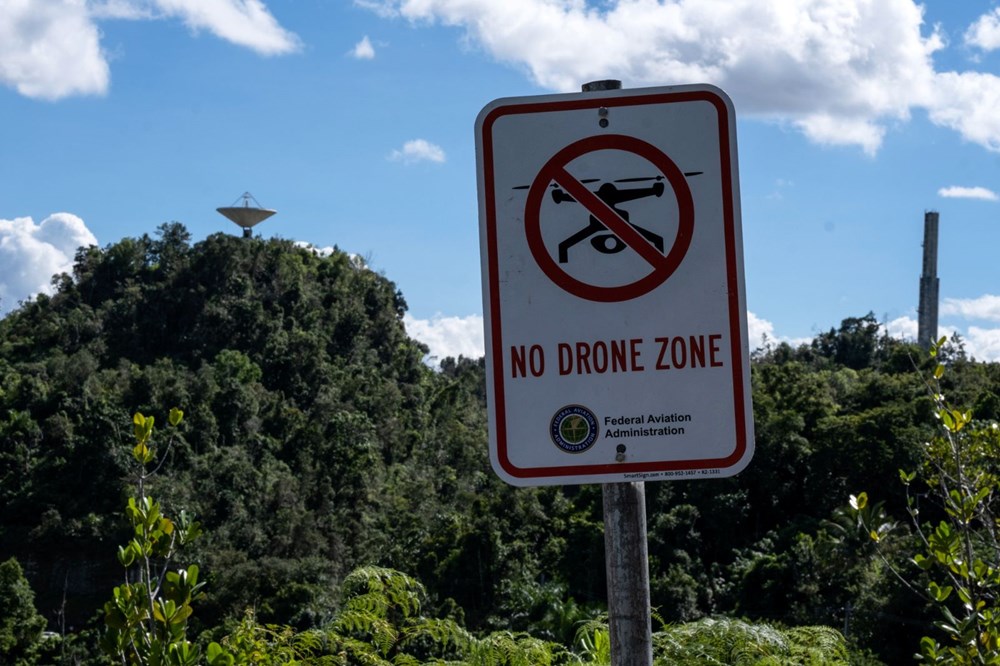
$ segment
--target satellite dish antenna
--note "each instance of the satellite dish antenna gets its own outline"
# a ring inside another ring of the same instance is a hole
[[[231,207],[221,207],[216,210],[243,229],[243,238],[252,238],[252,228],[256,225],[275,214],[276,210],[264,209],[249,192],[244,192]],[[235,205],[242,200],[242,205]],[[250,206],[252,201],[255,206]]]

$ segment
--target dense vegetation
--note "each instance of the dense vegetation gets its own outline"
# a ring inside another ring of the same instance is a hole
[[[583,622],[599,614],[605,591],[600,487],[593,486],[514,489],[497,480],[488,468],[483,362],[446,358],[435,371],[421,363],[427,349],[407,336],[401,321],[406,305],[394,284],[342,251],[325,256],[287,241],[240,238],[219,234],[193,245],[181,224],[168,224],[155,234],[79,251],[72,276],[58,277],[54,296],[41,296],[0,320],[0,564],[16,558],[34,592],[33,604],[52,630],[75,638],[81,654],[122,571],[114,551],[131,533],[122,511],[131,484],[130,425],[137,410],[165,423],[173,405],[186,412],[161,474],[150,478],[148,491],[172,511],[196,515],[206,532],[184,552],[182,564],[198,564],[205,587],[190,629],[219,639],[253,609],[255,620],[304,632],[328,626],[344,613],[343,583],[361,566],[386,567],[426,584],[423,610],[430,617],[448,617],[473,632],[521,632],[569,646]],[[782,344],[759,351],[752,362],[757,452],[749,469],[735,479],[647,484],[652,602],[667,624],[725,615],[796,626],[828,624],[888,662],[906,662],[922,636],[935,631],[933,609],[889,574],[845,508],[849,494],[875,489],[888,506],[906,506],[898,469],[915,469],[934,427],[935,404],[915,366],[926,362],[918,349],[883,336],[872,315],[849,319],[798,350]],[[951,399],[984,420],[1000,417],[1000,366],[966,360],[959,342],[941,352],[950,372],[941,380]]]

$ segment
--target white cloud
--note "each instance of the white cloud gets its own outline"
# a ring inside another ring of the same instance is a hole
[[[965,43],[970,46],[976,47],[988,51],[1000,48],[1000,7],[981,16],[976,22],[971,25],[964,35]]]
[[[5,313],[16,307],[18,302],[29,298],[41,292],[52,293],[51,278],[57,274],[71,271],[76,250],[81,246],[97,245],[97,240],[79,217],[69,213],[54,213],[36,225],[31,217],[15,218],[11,220],[0,219],[0,313]]]
[[[1000,328],[989,329],[975,326],[971,326],[964,330],[948,324],[939,324],[938,337],[945,337],[949,339],[956,333],[962,338],[967,355],[981,361],[1000,361]],[[947,299],[940,305],[940,315],[957,315],[970,319],[980,319],[1000,321],[1000,297],[987,295],[978,299]],[[890,336],[915,343],[918,333],[918,320],[904,316],[894,320],[887,325],[887,331]]]
[[[969,355],[980,361],[1000,361],[1000,328],[988,329],[973,326],[968,329],[967,335],[963,336],[966,343],[966,350]]]
[[[996,193],[986,188],[977,186],[975,187],[952,186],[939,189],[938,194],[943,197],[950,198],[967,198],[991,201],[996,201],[1000,199]]]
[[[325,258],[331,256],[336,250],[336,248],[331,246],[319,247],[312,244],[306,241],[295,241],[294,245],[311,251],[318,256]]]
[[[755,313],[747,310],[748,332],[748,337],[749,347],[751,351],[770,345],[786,343],[794,347],[804,344],[808,344],[812,338],[792,338],[776,335],[773,323],[756,315]]]
[[[936,72],[932,55],[946,46],[938,28],[923,23],[923,5],[911,0],[606,0],[599,3],[577,0],[355,0],[383,15],[401,16],[417,24],[440,23],[462,29],[466,39],[496,59],[523,68],[538,85],[557,91],[577,91],[583,82],[613,76],[629,87],[687,82],[711,82],[728,91],[740,112],[790,124],[818,143],[859,146],[869,154],[876,152],[892,124],[907,121],[914,109],[926,109],[934,122],[957,130],[966,139],[1000,152],[1000,77],[978,72]]]
[[[101,48],[98,20],[146,20],[154,18],[179,18],[193,30],[206,30],[223,39],[266,55],[287,53],[299,49],[299,38],[280,26],[260,0],[86,0],[7,0],[0,3],[0,84],[12,87],[27,97],[54,100],[74,95],[103,94],[109,89],[110,77],[107,55]]]
[[[970,299],[946,298],[940,306],[941,315],[956,315],[968,319],[977,320],[1000,321],[1000,296],[988,294],[976,298]]]
[[[885,331],[890,337],[912,343],[916,343],[919,332],[919,324],[918,320],[908,316],[902,316],[892,321],[885,325]],[[939,324],[937,334],[937,338],[944,337],[950,339],[953,335],[957,333],[966,341],[967,337],[965,333],[956,327],[945,324]],[[966,349],[971,353],[969,345],[966,343]]]
[[[444,316],[439,314],[430,319],[417,319],[406,313],[404,321],[408,334],[429,347],[431,358],[442,359],[450,356],[456,358],[460,355],[469,358],[478,358],[484,355],[484,341],[483,318],[479,315],[470,315],[466,317]]]
[[[992,74],[973,72],[956,73],[947,72],[936,75],[935,82],[937,93],[927,106],[931,120],[940,125],[956,130],[966,139],[1000,153],[1000,115],[995,110],[1000,107],[1000,78]]]
[[[99,45],[100,38],[98,29],[89,16],[87,7],[82,0],[51,0],[44,2],[33,2],[29,0],[12,0],[0,3],[0,83],[14,88],[21,94],[32,98],[53,99],[79,94],[100,94],[106,91],[109,81],[108,65]]]
[[[375,58],[375,50],[368,36],[366,34],[359,43],[357,43],[350,53],[351,56],[357,59],[368,60]]]
[[[748,337],[750,350],[754,350],[763,347],[768,343],[773,343],[777,341],[774,329],[773,323],[764,319],[757,317],[753,312],[747,311],[748,327]]]
[[[403,148],[394,150],[389,156],[390,161],[399,161],[405,164],[410,164],[422,161],[429,161],[437,163],[443,163],[446,158],[445,154],[442,148],[423,139],[415,139],[404,143]]]
[[[919,331],[919,321],[906,315],[890,321],[885,327],[887,334],[893,338],[910,341],[916,341]]]
[[[160,11],[169,16],[180,18],[193,30],[205,29],[223,39],[265,55],[278,55],[296,51],[301,47],[297,36],[281,27],[261,0],[153,0]]]

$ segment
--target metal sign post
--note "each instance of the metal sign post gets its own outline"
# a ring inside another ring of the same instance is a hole
[[[609,628],[611,647],[612,666],[652,666],[652,641],[648,552],[644,482],[640,482],[604,483],[602,487]],[[588,83],[582,86],[583,92],[620,89],[622,83],[616,79]]]
[[[652,664],[651,620],[649,574],[644,483],[640,482],[602,484],[603,496],[606,568],[608,592],[608,610],[612,666],[648,666]]]

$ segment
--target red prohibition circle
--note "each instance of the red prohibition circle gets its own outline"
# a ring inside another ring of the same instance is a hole
[[[557,152],[541,169],[530,187],[525,206],[525,232],[532,255],[543,272],[560,288],[580,298],[600,302],[619,302],[637,298],[653,290],[667,280],[680,265],[690,245],[694,227],[694,208],[692,195],[684,174],[669,157],[655,146],[631,136],[610,134],[585,138],[569,145]],[[666,178],[674,192],[678,204],[679,224],[676,238],[668,253],[663,255],[606,204],[564,169],[567,164],[580,156],[599,150],[619,150],[636,154],[653,164]],[[556,181],[612,232],[651,265],[652,271],[635,282],[611,287],[593,285],[572,277],[557,264],[545,246],[541,233],[541,204],[551,181]]]

